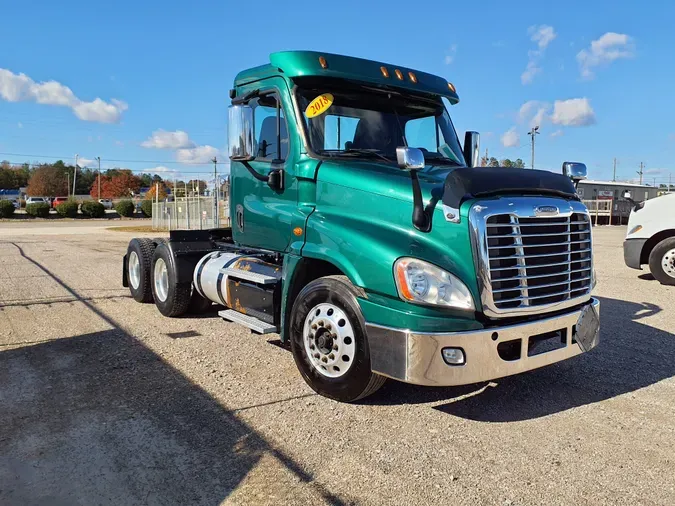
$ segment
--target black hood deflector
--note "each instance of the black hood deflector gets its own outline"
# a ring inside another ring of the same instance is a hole
[[[556,196],[578,200],[574,184],[568,177],[548,171],[500,167],[475,167],[473,168],[459,168],[448,174],[444,186],[442,202],[448,206],[458,210],[463,201],[473,198],[486,197],[512,193],[524,195],[539,195]]]

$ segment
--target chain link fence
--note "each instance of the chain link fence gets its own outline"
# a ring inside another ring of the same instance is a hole
[[[212,197],[189,197],[179,197],[172,201],[153,202],[152,219],[152,230],[195,230],[230,227],[229,199],[216,199]]]

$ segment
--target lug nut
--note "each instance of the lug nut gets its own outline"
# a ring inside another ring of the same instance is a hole
[[[318,327],[316,323],[315,323],[313,324],[312,324],[311,328],[314,330],[316,330]]]
[[[330,323],[326,323],[325,327],[327,330],[331,330],[331,325]]]
[[[320,356],[319,353],[315,353],[313,356],[315,359],[319,359]]]
[[[327,363],[328,360],[325,356],[321,358],[321,361],[325,363]]]
[[[311,346],[309,346],[311,350],[314,350],[315,348],[316,347],[312,344],[309,345]]]
[[[338,346],[336,345],[334,345],[333,348],[334,351],[337,351],[338,350]]]
[[[334,354],[332,353],[331,352],[328,358],[332,360],[335,358]]]

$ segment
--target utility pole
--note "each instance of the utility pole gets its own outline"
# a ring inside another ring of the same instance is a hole
[[[539,126],[537,126],[532,128],[530,132],[527,134],[531,136],[531,169],[534,169],[535,147],[535,136],[540,133],[539,130]]]
[[[69,171],[65,171],[67,172],[67,197],[70,198],[70,176]]]
[[[637,175],[638,173],[640,177],[639,182],[640,186],[642,184],[643,168],[643,162],[640,162],[640,171],[637,172]]]
[[[77,153],[75,156],[74,179],[73,180],[73,188],[72,193],[73,197],[75,196],[76,180],[77,170],[78,164],[78,160],[79,156]]]
[[[669,173],[668,191],[668,193],[670,193],[670,189],[672,180],[672,173],[673,172]]]
[[[101,197],[101,160],[100,156],[96,158],[98,162],[98,198],[100,201]]]
[[[616,158],[614,158],[614,163],[613,176],[613,180],[615,183],[616,179]]]
[[[217,159],[215,156],[212,160],[214,167],[214,181],[213,204],[213,217],[212,221],[214,229],[219,227],[218,203],[219,197],[219,192],[217,176]]]
[[[485,166],[488,166],[489,164],[488,149],[486,146],[485,162]]]

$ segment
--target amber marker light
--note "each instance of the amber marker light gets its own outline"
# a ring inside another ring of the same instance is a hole
[[[383,76],[383,77],[388,78],[389,78],[389,73],[388,69],[384,66],[381,66],[380,69]]]
[[[303,232],[303,229],[299,227],[297,227],[293,229],[293,232],[295,236],[301,236]]]
[[[456,93],[456,89],[454,85],[452,83],[448,82],[448,87],[451,92]]]
[[[416,75],[412,72],[408,72],[408,75],[411,82],[416,83],[417,83],[417,79]]]
[[[328,67],[328,65],[326,59],[322,56],[319,57],[319,62],[321,66],[323,69],[327,69]]]
[[[399,80],[403,80],[403,74],[399,69],[395,69],[395,74],[396,76]]]

